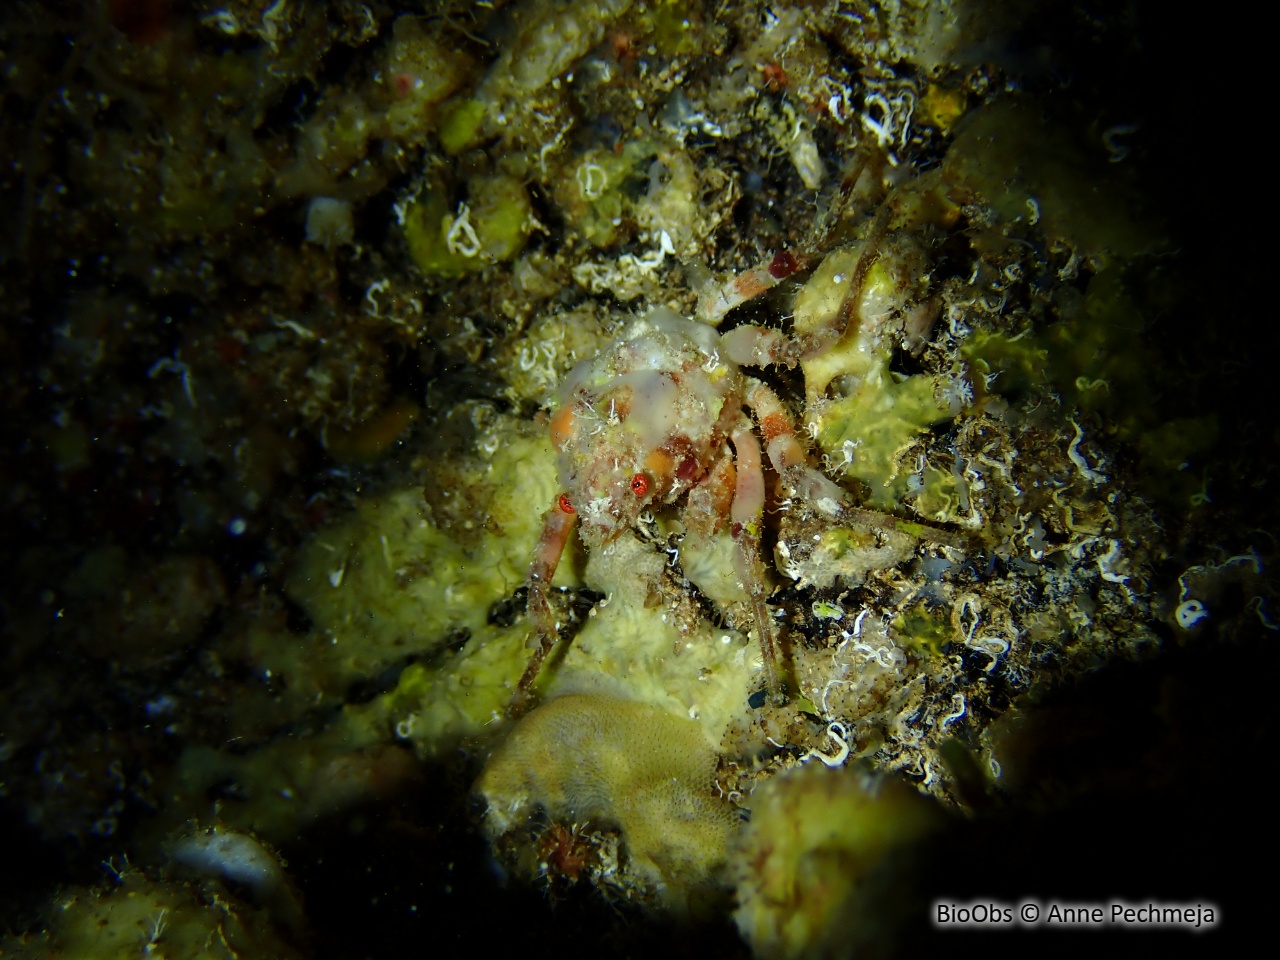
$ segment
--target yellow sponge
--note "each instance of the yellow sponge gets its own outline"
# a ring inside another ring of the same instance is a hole
[[[519,826],[540,806],[551,820],[620,828],[636,883],[657,893],[668,906],[681,907],[696,888],[714,886],[724,861],[728,840],[736,819],[732,807],[715,799],[711,788],[715,753],[696,723],[650,705],[594,695],[572,694],[551,700],[527,716],[488,762],[476,787],[488,802],[487,825],[494,839]]]

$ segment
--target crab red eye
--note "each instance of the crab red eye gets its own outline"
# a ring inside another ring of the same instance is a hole
[[[784,250],[780,250],[771,262],[768,271],[775,280],[781,280],[799,271],[799,265],[792,254]]]
[[[576,511],[567,493],[561,493],[557,499],[557,506],[564,514],[574,514]]]
[[[642,497],[646,495],[650,488],[650,482],[648,477],[642,473],[636,473],[630,481],[630,490],[638,497]]]

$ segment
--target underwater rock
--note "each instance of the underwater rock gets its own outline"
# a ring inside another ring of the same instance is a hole
[[[114,888],[76,887],[61,894],[52,906],[44,929],[32,935],[0,940],[0,955],[28,960],[57,957],[66,960],[122,960],[139,957],[200,957],[218,960],[252,957],[271,957],[277,960],[292,960],[305,956],[278,934],[266,910],[249,907],[216,882],[160,882],[126,866]]]
[[[837,769],[811,764],[775,777],[752,795],[752,819],[734,852],[731,869],[737,892],[736,924],[758,958],[779,958],[864,956],[912,906],[904,880],[908,877],[909,847],[942,824],[938,808],[904,784],[844,768]]]

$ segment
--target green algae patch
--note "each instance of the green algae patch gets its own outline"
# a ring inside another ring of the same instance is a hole
[[[892,623],[892,637],[906,649],[917,654],[935,658],[942,656],[947,645],[956,639],[956,632],[948,609],[931,607],[927,601],[921,600],[897,616]]]
[[[400,655],[428,645],[447,643],[450,635],[481,627],[488,603],[504,595],[507,583],[519,582],[516,569],[501,570],[502,552],[466,550],[429,520],[424,502],[415,489],[365,501],[348,521],[317,536],[304,550],[297,569],[287,584],[290,594],[302,604],[314,621],[336,636],[354,675],[365,675],[383,668]]]
[[[410,742],[421,756],[440,756],[466,738],[478,737],[503,715],[530,657],[527,626],[522,622],[508,628],[491,628],[473,636],[461,651],[439,663],[410,665],[402,673],[394,690],[374,701],[364,712],[390,729],[398,739]]]
[[[362,501],[352,515],[318,532],[303,549],[286,588],[318,627],[332,637],[331,649],[319,653],[351,679],[372,676],[401,659],[430,652],[487,631],[489,610],[525,581],[528,561],[541,530],[541,510],[529,506],[551,503],[556,491],[554,457],[546,438],[506,434],[489,460],[462,470],[451,496],[466,498],[446,530],[417,488],[398,490]]]
[[[880,369],[863,381],[855,392],[845,398],[816,404],[817,442],[830,461],[838,465],[841,475],[862,481],[868,488],[868,504],[886,510],[900,503],[908,492],[909,469],[905,469],[901,459],[916,439],[936,424],[950,419],[952,412],[935,398],[935,379],[925,374],[898,379],[884,369]]]
[[[574,63],[603,39],[606,29],[630,8],[633,0],[581,0],[571,5],[544,0],[535,0],[520,6],[514,13],[507,41],[488,71],[477,92],[477,98],[490,104],[489,125],[496,129],[513,122],[511,114],[525,109],[534,96],[573,67]]]
[[[961,347],[961,357],[974,364],[974,382],[1013,401],[1046,388],[1060,395],[1066,408],[1105,413],[1125,438],[1137,438],[1157,417],[1154,400],[1161,394],[1141,336],[1150,323],[1133,288],[1149,280],[1143,260],[1130,263],[1113,262],[1091,276],[1083,293],[1061,290],[1055,304],[1058,322],[1012,334],[980,329],[973,331]]]
[[[697,55],[702,52],[704,37],[701,25],[692,17],[695,13],[694,6],[679,0],[659,0],[639,7],[633,19],[638,37],[650,42],[662,57],[667,58]]]
[[[954,470],[945,470],[932,465],[928,465],[908,479],[908,486],[914,488],[911,494],[917,513],[939,523],[959,523],[967,519],[970,509],[968,489],[962,477]]]
[[[512,177],[500,175],[476,179],[469,184],[470,201],[452,207],[440,187],[429,186],[409,204],[404,216],[404,235],[410,257],[419,270],[427,276],[456,277],[479,270],[488,264],[513,259],[524,246],[532,227],[532,209],[527,191],[520,181]]]
[[[867,270],[859,301],[839,339],[825,350],[801,361],[808,397],[813,400],[823,396],[831,385],[847,382],[861,382],[886,373],[893,346],[889,331],[901,325],[896,316],[927,293],[925,261],[918,245],[904,237],[894,236],[883,241],[878,257]],[[825,258],[797,294],[793,306],[793,329],[800,336],[820,335],[838,325],[851,278],[864,252],[863,242],[839,248]]]
[[[979,329],[972,332],[961,347],[961,356],[974,364],[980,380],[992,384],[991,390],[1011,400],[1019,399],[1038,386],[1043,386],[1049,364],[1049,346],[1043,340],[1042,334],[1031,332],[1015,337],[1004,333],[986,329]]]
[[[0,955],[20,960],[57,957],[66,960],[133,960],[140,957],[200,957],[209,960],[234,960],[246,957],[272,957],[281,960],[299,960],[305,955],[283,938],[270,913],[221,888],[194,881],[162,881],[150,879],[123,859],[125,866],[117,885],[110,888],[74,887],[60,891],[43,930],[36,935],[0,938]]]
[[[602,147],[587,151],[561,169],[562,173],[552,184],[552,194],[568,228],[577,233],[593,246],[604,247],[614,243],[620,236],[624,219],[634,217],[635,196],[642,194],[648,183],[643,161],[653,156],[653,148],[642,141],[630,141],[619,154]]]
[[[878,244],[876,259],[867,270],[856,306],[839,338],[825,349],[801,361],[807,399],[806,420],[829,468],[841,478],[860,481],[868,487],[869,504],[884,510],[901,504],[909,488],[901,460],[917,438],[936,424],[952,418],[967,401],[960,379],[925,375],[901,376],[889,370],[895,344],[910,339],[908,318],[928,296],[927,259],[919,240],[895,233]],[[819,338],[838,324],[853,279],[865,254],[865,240],[835,250],[822,261],[798,293],[792,306],[796,334]]]
[[[696,200],[704,187],[693,159],[681,146],[662,138],[644,136],[623,142],[618,150],[596,147],[571,156],[555,169],[549,185],[552,198],[564,219],[565,228],[596,248],[608,247],[631,238],[638,231],[648,234],[649,242],[660,247],[663,233],[679,256],[687,255],[689,245],[698,232],[698,222],[705,212]]]
[[[428,30],[425,19],[403,14],[395,20],[384,60],[375,75],[380,104],[384,111],[382,121],[388,136],[409,144],[423,142],[436,123],[438,106],[476,76],[476,67],[469,57],[450,44],[437,32]]]
[[[455,156],[476,144],[482,136],[482,125],[489,106],[482,101],[467,96],[446,102],[440,109],[438,136],[442,149],[450,156]]]
[[[629,534],[590,553],[583,577],[588,586],[606,596],[564,652],[562,661],[544,682],[547,693],[596,691],[644,703],[696,720],[709,742],[719,742],[729,724],[744,712],[752,686],[760,681],[761,655],[757,641],[749,641],[739,631],[715,626],[686,598],[667,602],[667,556]]]

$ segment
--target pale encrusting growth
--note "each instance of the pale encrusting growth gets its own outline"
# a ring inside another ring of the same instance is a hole
[[[737,816],[733,808],[715,794],[711,785],[716,753],[696,723],[647,704],[596,695],[569,694],[547,702],[527,716],[490,759],[476,786],[488,805],[486,827],[494,838],[523,823],[538,807],[553,821],[619,828],[632,862],[629,873],[638,894],[652,896],[670,908],[683,909],[691,895],[717,883]]]

